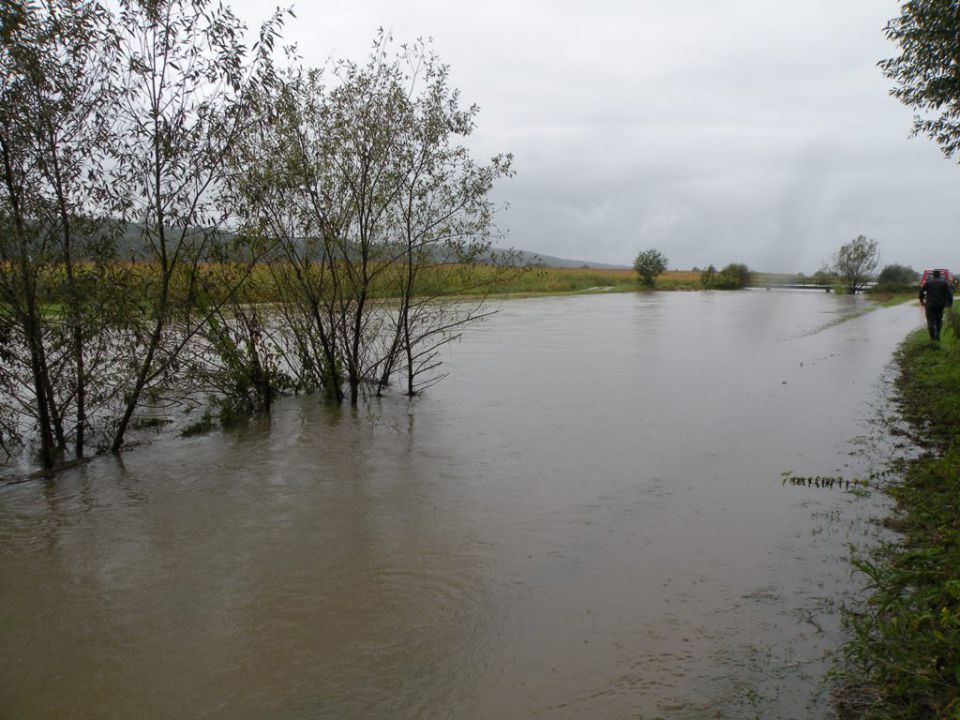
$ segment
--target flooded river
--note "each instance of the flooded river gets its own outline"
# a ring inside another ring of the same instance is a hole
[[[325,407],[312,398],[290,398],[246,428],[189,439],[163,438],[116,458],[101,458],[56,479],[0,488],[0,718],[196,718],[313,720],[323,718],[592,718],[812,718],[828,714],[823,674],[839,641],[837,606],[858,586],[846,562],[847,544],[874,537],[880,501],[839,490],[782,486],[781,473],[856,477],[870,469],[871,419],[883,409],[884,369],[904,335],[923,321],[915,305],[861,312],[868,302],[821,292],[750,292],[599,295],[503,302],[500,312],[445,353],[449,377],[413,402],[390,397],[361,412]]]

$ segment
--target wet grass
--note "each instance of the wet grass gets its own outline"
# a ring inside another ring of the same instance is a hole
[[[580,293],[587,292],[629,292],[645,289],[639,284],[636,272],[631,269],[555,268],[537,268],[489,286],[489,291],[493,294],[504,295],[528,295]],[[668,271],[658,276],[655,281],[655,288],[659,290],[681,290],[700,289],[700,274],[692,271]]]
[[[879,292],[870,294],[871,299],[882,307],[891,307],[911,301],[917,301],[917,293],[890,293]]]
[[[419,273],[417,294],[422,297],[454,297],[466,295],[552,295],[588,292],[624,292],[644,290],[633,268],[567,268],[494,266],[482,264],[439,264],[424,266]],[[284,295],[277,284],[277,276],[290,271],[284,262],[261,263],[248,270],[239,263],[205,263],[198,266],[196,279],[186,269],[175,274],[172,281],[172,296],[175,303],[188,303],[197,287],[202,288],[209,301],[216,301],[225,290],[243,279],[243,297],[246,302],[269,303],[281,301]],[[148,303],[160,281],[159,268],[153,263],[114,262],[103,266],[81,265],[85,273],[98,273],[99,284],[131,296],[139,302]],[[52,266],[44,268],[42,281],[50,296],[44,298],[44,311],[50,315],[61,314],[66,310],[57,295],[63,285],[63,268]],[[700,272],[672,270],[656,277],[655,288],[661,290],[701,290]],[[397,273],[381,272],[370,289],[371,297],[383,299],[398,297],[402,290],[397,283]],[[317,278],[324,273],[317,265]]]
[[[861,606],[849,609],[844,620],[852,635],[844,648],[844,664],[839,673],[844,683],[835,700],[841,720],[960,718],[960,342],[960,317],[949,313],[941,344],[929,343],[925,329],[910,336],[898,352],[899,373],[897,391],[901,412],[908,425],[910,437],[922,453],[899,461],[899,480],[886,489],[895,502],[895,512],[885,523],[897,533],[897,538],[869,551],[854,549],[853,564],[868,580],[868,596]]]

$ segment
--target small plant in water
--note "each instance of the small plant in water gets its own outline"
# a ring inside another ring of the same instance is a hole
[[[213,428],[213,418],[208,408],[199,420],[185,427],[181,434],[184,437],[190,437],[208,432]]]
[[[840,475],[798,475],[789,470],[781,473],[781,484],[786,485],[816,488],[846,490],[856,494],[865,492],[864,488],[869,488],[870,480],[858,478],[845,479]]]

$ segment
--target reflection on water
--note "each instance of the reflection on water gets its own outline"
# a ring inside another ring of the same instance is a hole
[[[447,352],[451,377],[414,402],[389,398],[360,413],[326,408],[312,399],[291,398],[243,430],[186,440],[164,440],[116,458],[102,458],[55,480],[0,488],[0,716],[20,718],[620,718],[813,717],[824,713],[821,676],[838,641],[836,604],[853,587],[845,560],[847,542],[870,536],[876,505],[842,492],[780,486],[780,472],[852,477],[865,470],[850,441],[865,432],[890,354],[904,334],[921,321],[914,307],[885,308],[835,324],[863,309],[863,300],[815,293],[745,292],[592,296],[506,302],[497,316]]]

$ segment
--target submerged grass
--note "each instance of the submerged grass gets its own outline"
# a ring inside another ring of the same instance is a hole
[[[925,329],[910,336],[898,353],[899,373],[897,391],[902,416],[921,455],[902,461],[901,480],[886,490],[895,501],[895,512],[886,523],[898,533],[898,538],[869,551],[854,550],[853,565],[868,578],[868,597],[864,606],[848,610],[845,620],[852,634],[844,649],[843,685],[835,700],[842,720],[960,718],[960,341],[960,316],[950,313],[941,344],[929,343]]]

